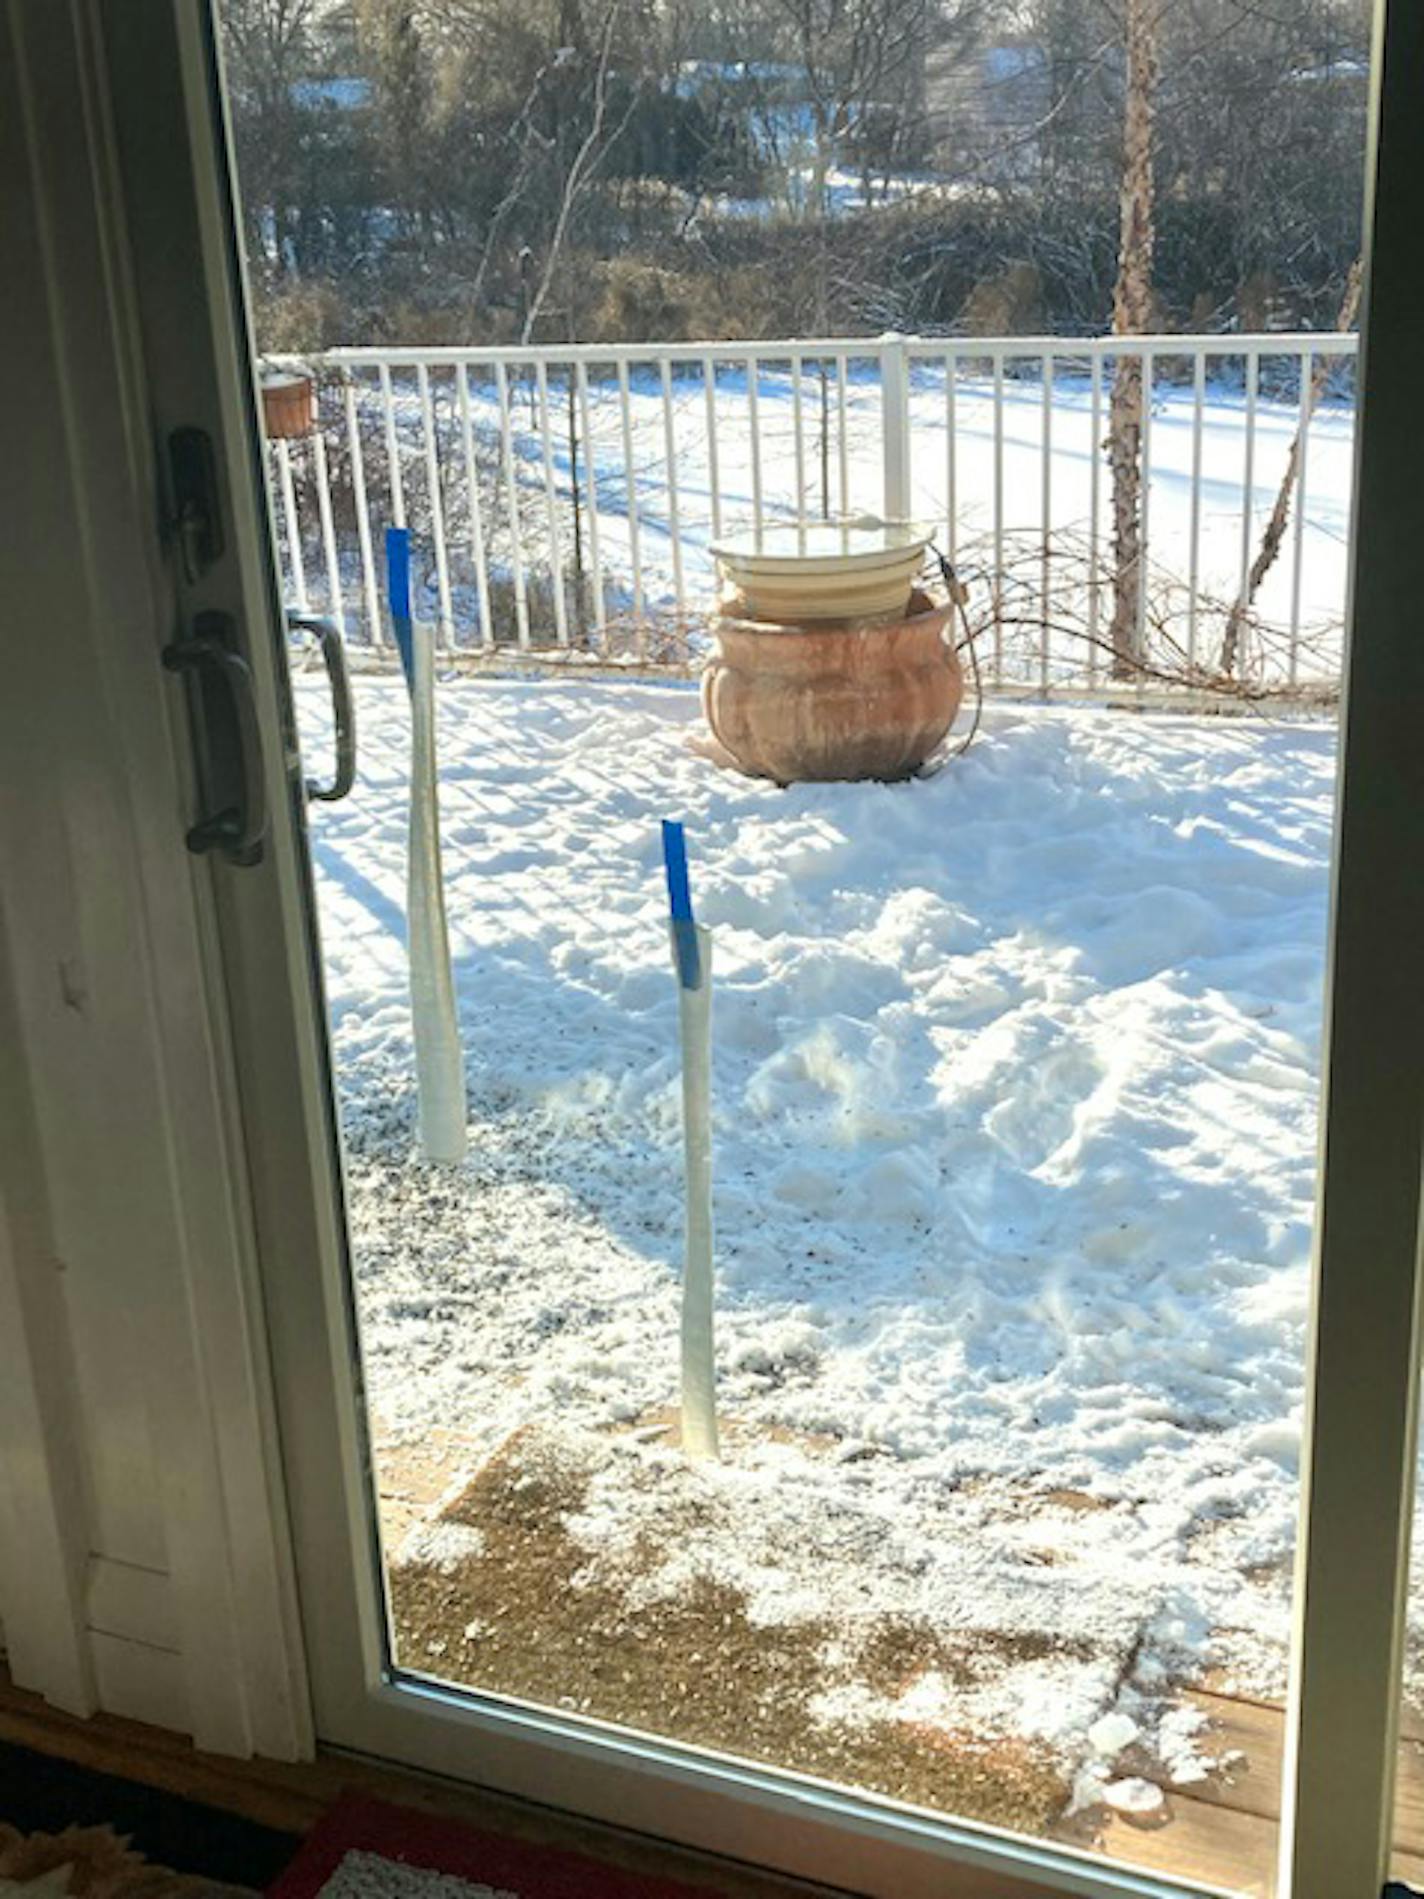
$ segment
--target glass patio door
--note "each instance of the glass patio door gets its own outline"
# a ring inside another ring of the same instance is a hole
[[[1421,819],[1399,684],[1419,662],[1397,614],[1396,442],[1381,406],[1365,412],[1361,495],[1378,507],[1378,551],[1360,575],[1336,886],[1335,973],[1305,1536],[1294,1609],[1302,1633],[1289,1715],[1230,1686],[1178,1693],[1163,1658],[1285,1646],[1286,1558],[1251,1509],[1294,1515],[1293,1441],[1246,1389],[1293,1375],[1278,1348],[1268,1266],[1300,1233],[1220,1242],[1213,1225],[1241,1217],[1229,1153],[1169,1158],[1222,1108],[1258,1169],[1285,1125],[1270,1108],[1310,1030],[1254,1026],[1313,997],[1256,983],[1249,930],[1223,950],[1211,904],[1224,876],[1251,893],[1242,915],[1304,910],[1302,961],[1322,955],[1333,741],[1309,725],[1273,736],[1267,774],[1246,728],[1175,732],[1162,751],[1202,780],[1219,775],[1242,832],[1177,886],[1158,883],[1199,826],[1135,733],[1124,758],[1119,713],[1001,718],[979,789],[1018,760],[1058,756],[1079,803],[1145,787],[1139,861],[1110,890],[1062,891],[1036,923],[1002,878],[1005,855],[1053,855],[1001,804],[998,836],[947,861],[999,893],[1002,915],[972,914],[906,814],[921,787],[864,789],[832,806],[727,779],[688,745],[691,699],[662,685],[455,678],[434,695],[456,1029],[465,1039],[463,1161],[432,1155],[430,1098],[412,1092],[407,860],[426,657],[355,681],[359,784],[351,800],[306,806],[338,724],[278,594],[208,11],[186,0],[114,14],[113,59],[154,390],[163,427],[201,426],[216,444],[236,557],[191,580],[193,601],[231,616],[251,672],[270,820],[258,862],[214,862],[319,1729],[324,1738],[862,1890],[980,1894],[1271,1889],[1281,1806],[1238,1796],[1217,1702],[1259,1710],[1259,1764],[1284,1757],[1283,1899],[1369,1891],[1378,1869],[1399,1638],[1398,1561],[1413,1434],[1421,1009],[1398,946],[1419,942],[1418,885],[1398,876]],[[657,819],[691,815],[694,890],[715,916],[729,1072],[742,1091],[721,1135],[741,1174],[722,1181],[724,1463],[699,1475],[679,1450],[676,992],[661,901]],[[388,453],[440,470],[426,367],[387,384]],[[1206,1060],[1180,1060],[1162,1036],[1224,1035],[1228,1015],[1253,1064],[1264,1139]],[[1153,1041],[1160,1096],[1129,1099],[1094,1153],[1119,1046]],[[1181,1562],[1153,1509],[1187,1483],[1217,1489],[1198,1548]],[[1179,1280],[1149,1215],[1195,1193],[1202,1255]],[[1376,252],[1368,363],[1399,356],[1388,253]],[[972,1116],[981,1171],[947,1199],[933,1157]],[[1192,1338],[1225,1297],[1247,1378]],[[492,382],[507,483],[521,391]],[[959,1461],[944,1424],[1022,1456]],[[1280,1163],[1310,1187],[1308,1108]],[[1212,970],[1172,988],[1194,930]],[[978,1090],[951,1097],[942,1070],[979,1064]],[[838,1624],[827,1608],[861,1590],[870,1612]],[[193,158],[181,193],[169,181],[175,139]],[[1382,69],[1403,99],[1409,46]],[[1115,1456],[1132,1467],[1134,1490],[1104,1481]],[[452,414],[484,398],[462,371]],[[1299,1220],[1294,1190],[1262,1217]],[[1105,899],[1132,924],[1097,928]]]

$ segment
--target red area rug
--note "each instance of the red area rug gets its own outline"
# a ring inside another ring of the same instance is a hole
[[[594,1858],[474,1829],[459,1821],[352,1795],[342,1799],[314,1828],[295,1859],[268,1890],[268,1899],[437,1899],[718,1899],[716,1886],[691,1886],[634,1872]]]

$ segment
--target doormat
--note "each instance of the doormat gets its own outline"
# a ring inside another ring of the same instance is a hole
[[[297,1857],[268,1890],[268,1899],[407,1899],[719,1899],[717,1886],[692,1886],[642,1874],[580,1854],[471,1828],[459,1821],[348,1794],[315,1826]]]
[[[55,1833],[23,1832],[0,1820],[0,1899],[257,1899],[252,1889],[152,1864],[109,1825],[69,1826]]]
[[[142,1870],[145,1894],[159,1891],[153,1880],[191,1875],[190,1884],[261,1891],[290,1861],[300,1844],[298,1835],[273,1829],[140,1781],[84,1767],[61,1757],[0,1741],[0,1841],[8,1858],[0,1859],[0,1883],[52,1872],[72,1857],[75,1877],[61,1887],[56,1872],[53,1889],[83,1898],[111,1891],[108,1880],[124,1872],[126,1883],[112,1887],[113,1892],[135,1893],[133,1875]],[[127,1849],[131,1858],[122,1868],[104,1842]]]

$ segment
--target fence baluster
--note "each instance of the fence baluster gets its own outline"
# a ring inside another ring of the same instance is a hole
[[[1003,683],[1004,531],[1004,363],[1002,351],[995,351],[992,357],[993,429],[994,453],[993,482],[993,651],[991,680],[996,686]]]
[[[759,359],[754,355],[748,360],[747,375],[747,389],[750,438],[750,454],[752,485],[753,519],[755,528],[760,529],[763,524],[763,498],[758,386],[759,374]]]
[[[570,644],[564,585],[564,570],[553,461],[548,366],[542,355],[535,363],[542,465],[549,543],[550,576],[557,642],[562,646]]]
[[[1140,348],[1141,368],[1141,431],[1140,440],[1141,474],[1139,517],[1139,551],[1136,623],[1137,652],[1144,661],[1148,655],[1147,627],[1150,563],[1151,437],[1155,356],[1147,346]],[[1138,686],[1142,685],[1144,675],[1139,667]]]
[[[388,467],[388,480],[391,508],[391,524],[399,528],[406,526],[403,477],[390,367],[383,362],[379,369],[379,374],[384,420]]]
[[[479,643],[487,649],[494,645],[494,631],[491,609],[487,563],[472,413],[469,394],[469,369],[463,364],[457,368],[458,403],[467,486],[471,556],[475,571],[480,626]]]
[[[380,606],[373,554],[363,452],[357,413],[355,379],[348,374],[344,387],[344,405],[364,599],[370,640],[374,648],[383,649],[387,642]]]
[[[515,599],[517,638],[521,649],[528,650],[531,643],[530,623],[522,542],[522,529],[518,499],[518,484],[514,453],[510,395],[506,366],[503,359],[497,359],[495,365],[496,396],[500,414],[501,448],[507,514],[511,539],[511,562]]]
[[[1253,351],[1248,353],[1246,361],[1246,411],[1240,561],[1238,598],[1242,603],[1246,599],[1252,555],[1254,516],[1254,464],[1259,374],[1259,356]]]
[[[1295,519],[1294,524],[1290,630],[1288,660],[1288,682],[1292,688],[1298,684],[1302,586],[1307,497],[1307,464],[1312,402],[1313,352],[1305,348],[1300,356],[1299,447],[1296,469],[1296,488],[1293,500]]]
[[[839,505],[842,518],[848,517],[850,510],[850,490],[848,424],[848,356],[844,351],[836,355],[837,379],[837,416]]]
[[[319,426],[311,438],[328,600],[328,611],[344,639],[346,630],[340,572],[334,531],[325,438]]]
[[[421,412],[433,546],[436,564],[440,648],[448,652],[453,646],[454,631],[438,450],[428,366],[422,362],[417,369],[417,382]]]
[[[637,480],[634,462],[631,414],[631,396],[627,361],[620,358],[617,366],[624,458],[630,554],[632,564],[634,615],[641,629],[645,613],[642,565],[641,561]]]
[[[953,352],[947,352],[944,359],[945,371],[946,469],[946,498],[947,554],[952,567],[957,565],[958,547],[957,522],[957,472],[956,467],[957,445],[957,359]]]
[[[685,617],[685,601],[677,471],[677,451],[671,366],[669,359],[664,356],[660,366],[667,483],[669,537],[672,557],[676,614],[680,625]]]
[[[793,353],[790,362],[792,393],[792,416],[794,440],[795,500],[795,518],[799,521],[804,520],[806,512],[806,477],[802,380],[803,376],[803,357],[798,353]]]
[[[889,522],[908,522],[911,509],[911,416],[910,407],[911,377],[910,360],[905,340],[897,335],[883,339],[878,348],[880,371],[882,419],[882,515]]]
[[[1188,669],[1195,674],[1198,654],[1198,600],[1202,487],[1202,459],[1204,424],[1206,355],[1204,350],[1197,353],[1194,372],[1193,397],[1193,433],[1189,541],[1188,648]]]
[[[1101,599],[1097,590],[1097,567],[1101,529],[1101,502],[1103,498],[1103,360],[1095,348],[1088,369],[1088,426],[1092,432],[1092,451],[1088,457],[1091,472],[1088,476],[1088,684],[1093,687],[1097,679],[1097,643],[1101,637]]]
[[[1045,353],[1041,367],[1042,394],[1041,407],[1041,526],[1042,530],[1039,682],[1041,691],[1047,692],[1050,681],[1050,600],[1051,578],[1052,412],[1054,380],[1053,357]]]
[[[592,565],[594,625],[601,634],[606,627],[606,619],[599,512],[597,459],[595,451],[586,363],[580,358],[575,370],[584,451],[583,460],[585,489],[588,497],[589,542]]]
[[[720,537],[722,530],[722,519],[717,432],[717,390],[715,361],[710,353],[702,358],[706,414],[708,473],[712,531],[714,537]]]
[[[293,585],[293,604],[299,613],[309,612],[309,601],[293,481],[289,440],[279,437],[275,444],[284,521]]]

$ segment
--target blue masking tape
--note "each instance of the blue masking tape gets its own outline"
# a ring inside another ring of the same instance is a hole
[[[388,599],[396,642],[409,688],[413,685],[412,619],[410,585],[410,538],[408,529],[391,527],[385,533]]]
[[[684,825],[680,822],[664,820],[662,824],[663,849],[670,908],[673,919],[692,921],[692,910]]]
[[[681,986],[687,989],[697,989],[701,982],[701,965],[700,952],[693,918],[684,826],[681,822],[663,820],[662,825],[663,851],[670,910]]]

